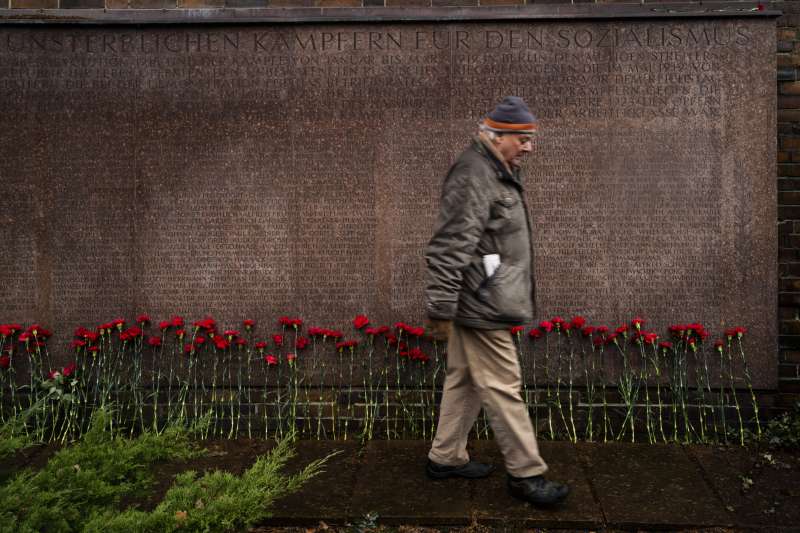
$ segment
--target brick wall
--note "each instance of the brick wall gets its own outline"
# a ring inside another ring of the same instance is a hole
[[[800,2],[791,1],[771,4],[785,13],[777,22],[778,151],[777,155],[779,252],[779,347],[779,393],[774,407],[778,410],[789,407],[796,401],[800,401]]]
[[[777,20],[777,33],[778,149],[777,156],[779,249],[779,300],[778,319],[780,323],[779,354],[779,391],[774,403],[774,410],[784,410],[800,400],[800,1],[790,0],[768,4],[773,8],[784,11],[784,15]],[[229,8],[272,7],[276,8],[299,7],[402,7],[519,5],[527,3],[572,3],[567,0],[439,0],[0,0],[0,8],[50,9],[54,8],[69,9],[104,8],[112,9]],[[628,1],[607,0],[599,3],[641,3]],[[751,5],[755,2],[742,2]]]

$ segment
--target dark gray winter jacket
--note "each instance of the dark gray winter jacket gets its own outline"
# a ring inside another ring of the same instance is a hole
[[[454,320],[457,324],[480,329],[499,329],[532,322],[534,311],[533,257],[530,220],[518,171],[511,173],[479,137],[452,164],[443,185],[439,213],[434,233],[425,252],[427,264],[426,309],[429,318]],[[491,277],[486,277],[482,257],[488,254],[499,254],[501,263]]]

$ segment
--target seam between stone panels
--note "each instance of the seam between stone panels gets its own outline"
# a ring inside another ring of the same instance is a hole
[[[580,465],[590,490],[593,499],[596,506],[600,511],[603,528],[607,528],[610,525],[604,509],[599,499],[597,490],[592,479],[588,463],[588,459],[580,448],[573,444],[573,448],[578,457],[578,461]]]
[[[695,455],[691,448],[684,448],[682,447],[685,454],[690,460],[697,467],[701,477],[724,509],[730,519],[730,513],[725,507],[728,504],[717,489],[705,470],[699,460]],[[735,521],[731,519],[731,524],[719,524],[725,526],[731,525]]]

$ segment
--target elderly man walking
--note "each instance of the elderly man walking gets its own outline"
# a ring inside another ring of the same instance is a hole
[[[519,499],[541,505],[551,505],[563,500],[569,492],[568,486],[544,479],[547,466],[541,456],[526,406],[521,395],[521,370],[510,327],[533,321],[534,294],[531,229],[519,168],[521,158],[530,152],[537,121],[521,98],[508,96],[481,122],[479,134],[451,166],[442,188],[440,210],[434,234],[426,250],[427,272],[426,300],[427,328],[433,339],[448,340],[447,369],[437,430],[426,469],[428,476],[435,479],[454,477],[479,478],[488,476],[493,466],[471,461],[466,449],[468,435],[482,407],[486,410],[497,442],[504,457],[510,493]]]

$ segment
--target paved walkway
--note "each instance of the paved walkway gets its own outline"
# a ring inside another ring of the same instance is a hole
[[[784,452],[760,452],[736,447],[657,445],[615,443],[601,444],[540,441],[541,453],[550,465],[549,477],[569,483],[572,491],[562,508],[544,511],[514,499],[506,493],[502,457],[493,441],[471,441],[470,452],[474,459],[494,463],[498,469],[487,479],[429,481],[423,472],[429,443],[422,441],[373,441],[362,447],[353,442],[301,441],[291,469],[338,449],[344,452],[331,460],[324,473],[307,484],[301,491],[277,503],[274,515],[264,526],[315,526],[322,521],[332,526],[355,522],[369,513],[377,513],[379,525],[459,526],[477,522],[495,529],[548,528],[572,530],[674,530],[708,528],[730,528],[774,532],[800,532],[800,455]]]

